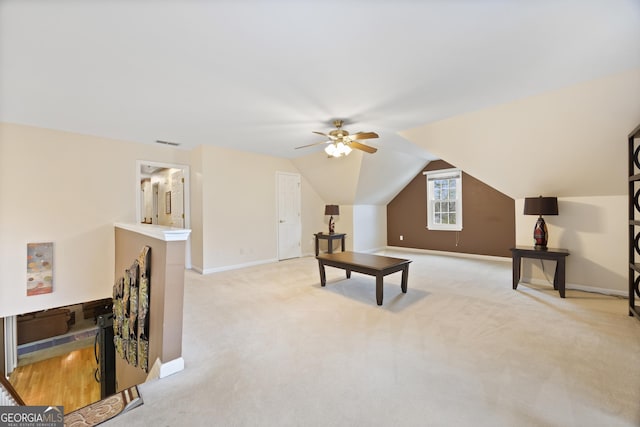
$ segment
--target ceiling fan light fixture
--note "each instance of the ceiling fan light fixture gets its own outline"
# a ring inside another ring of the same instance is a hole
[[[373,132],[358,132],[352,135],[347,131],[341,128],[343,120],[335,120],[333,124],[337,127],[327,134],[319,131],[311,131],[313,133],[325,136],[328,140],[296,147],[297,149],[315,146],[321,144],[328,144],[324,150],[329,156],[338,157],[345,156],[351,153],[354,148],[369,153],[375,153],[377,148],[369,146],[360,141],[379,137],[377,133]]]
[[[337,157],[345,156],[349,154],[352,150],[348,145],[342,142],[338,142],[336,143],[331,143],[325,148],[325,152],[330,156]]]

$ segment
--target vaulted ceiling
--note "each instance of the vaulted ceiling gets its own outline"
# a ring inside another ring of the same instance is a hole
[[[310,131],[330,131],[332,118],[343,118],[349,131],[376,131],[381,137],[371,144],[381,149],[377,154],[336,160],[330,166],[344,183],[342,193],[329,197],[355,203],[385,203],[399,188],[388,185],[390,175],[402,182],[405,176],[414,174],[430,159],[442,156],[431,151],[428,143],[411,143],[400,133],[430,123],[640,66],[640,4],[636,0],[450,1],[269,1],[247,0],[230,1],[168,0],[158,1],[0,0],[0,120],[150,144],[158,140],[177,142],[185,149],[210,144],[293,159],[306,177],[320,175],[319,166],[327,162],[319,147],[299,150],[293,148],[321,140]],[[326,181],[311,178],[320,194],[330,191]]]

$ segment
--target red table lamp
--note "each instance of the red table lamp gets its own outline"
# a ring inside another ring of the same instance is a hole
[[[333,220],[333,215],[339,216],[339,206],[337,205],[326,205],[325,208],[325,215],[330,215],[329,226],[329,233],[333,235],[334,231],[335,224]]]
[[[557,197],[546,197],[540,196],[538,197],[533,197],[525,198],[524,207],[524,215],[538,215],[539,217],[534,228],[534,234],[535,248],[541,250],[547,250],[548,233],[546,225],[542,215],[558,215],[558,208]]]

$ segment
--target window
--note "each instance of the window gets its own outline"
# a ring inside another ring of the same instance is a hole
[[[462,230],[462,172],[458,169],[448,169],[430,172],[424,172],[427,178],[427,228],[430,230],[447,230],[458,231]]]

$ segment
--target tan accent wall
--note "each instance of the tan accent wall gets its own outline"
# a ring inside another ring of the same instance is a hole
[[[515,245],[515,200],[463,172],[462,180],[463,198],[463,230],[459,232],[451,231],[436,231],[427,229],[427,190],[426,179],[422,172],[456,167],[444,161],[438,160],[429,163],[387,206],[387,245],[392,246],[484,255],[507,257],[512,256],[509,249]],[[402,234],[404,240],[399,240]]]
[[[157,358],[166,363],[181,357],[182,352],[183,309],[184,297],[185,241],[164,241],[126,230],[115,228],[115,278],[121,277],[124,273],[125,269],[129,268],[145,245],[151,247],[150,260],[151,268],[149,293],[150,297],[149,314],[150,318],[149,331],[149,370]],[[119,391],[144,382],[147,375],[141,368],[132,366],[116,355],[116,389]]]

